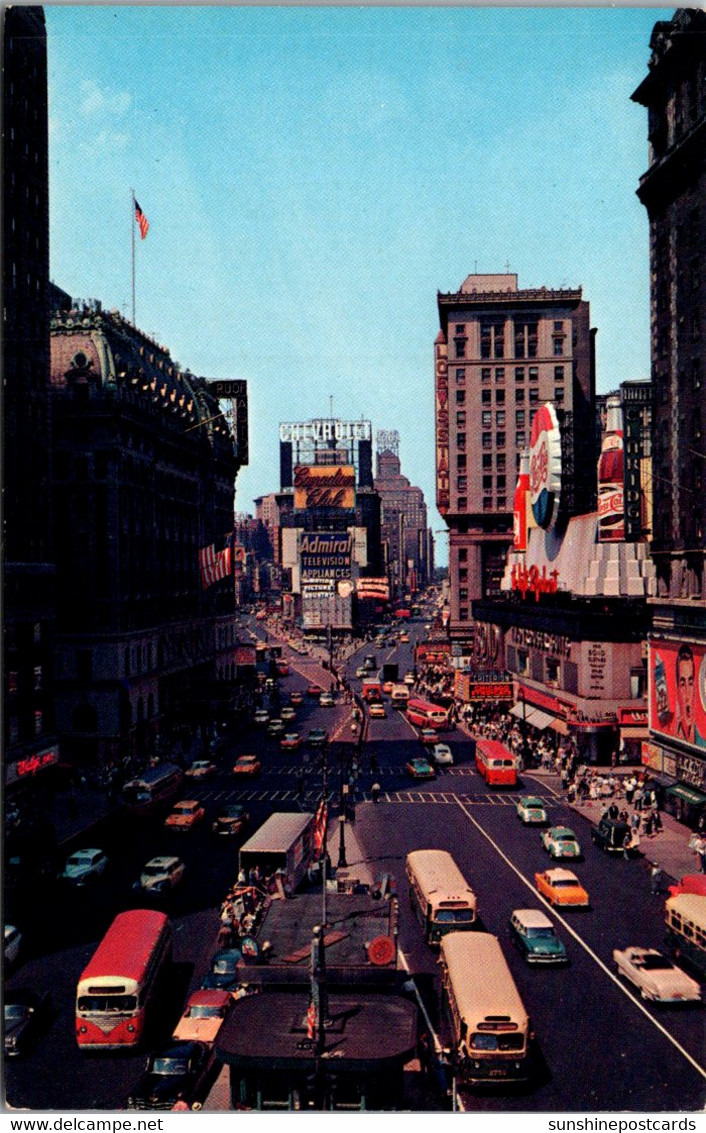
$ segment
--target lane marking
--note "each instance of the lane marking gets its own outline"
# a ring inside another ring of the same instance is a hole
[[[460,808],[472,824],[490,844],[505,863],[532,894],[534,899],[539,900],[552,913],[565,929],[619,990],[667,1039],[704,1079],[706,1079],[706,1067],[702,1066],[670,1033],[647,1009],[640,1000],[635,998],[628,989],[563,917],[536,889],[507,856],[496,842],[483,828],[469,812],[460,800],[457,800]]]

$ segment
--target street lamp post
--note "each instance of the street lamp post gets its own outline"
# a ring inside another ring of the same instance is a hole
[[[344,813],[340,813],[339,816],[339,853],[337,866],[339,868],[343,868],[347,867],[345,844],[345,829],[346,817]]]

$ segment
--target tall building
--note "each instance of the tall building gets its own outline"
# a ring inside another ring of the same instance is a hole
[[[55,588],[51,516],[51,420],[48,303],[49,273],[47,71],[46,30],[41,7],[15,6],[4,9],[3,94],[3,462],[4,628],[3,635],[3,746],[6,786],[32,781],[38,771],[59,762],[54,716],[53,647]]]
[[[431,582],[432,570],[429,557],[430,543],[426,505],[422,490],[411,485],[409,479],[402,475],[399,454],[399,434],[395,431],[377,431],[375,489],[381,499],[382,511],[381,516],[382,536],[392,599],[402,599]]]
[[[51,320],[51,362],[54,468],[54,517],[57,563],[57,716],[62,742],[76,761],[108,764],[125,755],[143,756],[173,728],[212,723],[227,704],[236,670],[233,584],[230,571],[220,571],[231,557],[235,479],[247,446],[247,421],[239,420],[233,433],[219,408],[215,384],[180,370],[168,351],[114,311],[105,312],[95,303],[55,311]]]
[[[588,511],[595,505],[595,472],[596,456],[594,414],[595,383],[594,332],[590,326],[589,304],[583,300],[581,289],[519,289],[516,274],[482,275],[469,275],[457,293],[438,293],[440,330],[435,343],[437,506],[449,528],[450,636],[463,639],[469,635],[475,600],[498,595],[506,557],[512,542],[514,489],[520,454],[528,445],[535,412],[545,401],[554,404],[561,433],[564,480],[563,510],[566,516]]]
[[[706,595],[705,556],[706,420],[706,101],[706,13],[696,8],[677,10],[671,20],[656,22],[651,38],[648,73],[631,98],[648,109],[649,165],[636,190],[649,218],[651,297],[653,516],[652,552],[657,572],[657,597],[652,604],[652,631],[648,642],[650,743],[645,745],[644,760],[669,780],[666,805],[694,827],[706,810]]]

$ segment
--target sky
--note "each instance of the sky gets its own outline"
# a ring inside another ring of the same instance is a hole
[[[75,298],[95,298],[131,318],[132,189],[151,226],[144,242],[136,232],[136,323],[196,375],[248,380],[250,461],[236,481],[236,511],[254,513],[253,498],[279,488],[278,424],[324,416],[371,420],[374,429],[399,430],[402,472],[424,490],[433,530],[445,527],[435,508],[433,344],[439,329],[437,291],[457,291],[469,273],[517,272],[519,287],[581,287],[597,329],[597,391],[606,392],[625,380],[649,378],[648,219],[634,192],[648,161],[646,110],[629,99],[647,71],[650,34],[657,19],[670,19],[674,8],[121,6],[47,5],[50,139],[50,255],[52,280]],[[446,562],[446,539],[437,534],[437,561]]]

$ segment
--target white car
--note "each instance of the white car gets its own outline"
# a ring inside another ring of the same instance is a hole
[[[406,673],[403,679],[403,683],[409,686],[414,685],[415,681],[414,675],[411,673]]]
[[[453,754],[448,744],[438,743],[433,746],[431,751],[432,757],[434,762],[439,765],[453,765]]]
[[[333,694],[329,692],[322,692],[319,698],[319,702],[320,706],[325,707],[333,707],[335,704],[335,700]]]
[[[184,772],[187,777],[198,779],[205,778],[213,774],[217,771],[216,765],[209,760],[197,760]]]
[[[267,724],[269,720],[269,714],[267,710],[263,709],[257,709],[254,713],[253,719],[255,724]]]
[[[542,800],[534,796],[522,796],[518,801],[516,808],[516,812],[519,819],[526,825],[546,825],[548,821],[547,813]]]
[[[77,886],[83,886],[97,879],[104,874],[108,866],[108,859],[104,852],[99,849],[90,848],[76,851],[68,857],[64,869],[59,876],[61,880],[66,881]]]
[[[183,862],[177,857],[162,856],[151,859],[143,868],[139,880],[136,884],[136,888],[140,888],[147,892],[165,892],[177,885],[183,878],[185,868]]]
[[[22,940],[22,936],[18,928],[12,925],[5,924],[4,929],[4,952],[5,964],[9,966],[17,960],[21,946]]]
[[[617,966],[618,973],[634,984],[643,999],[661,1003],[678,1003],[701,1000],[701,989],[699,984],[679,968],[668,958],[657,950],[640,947],[629,947],[623,950],[614,950],[613,958]]]
[[[280,718],[284,721],[293,721],[296,717],[296,711],[294,707],[286,706],[281,709],[280,714]]]

